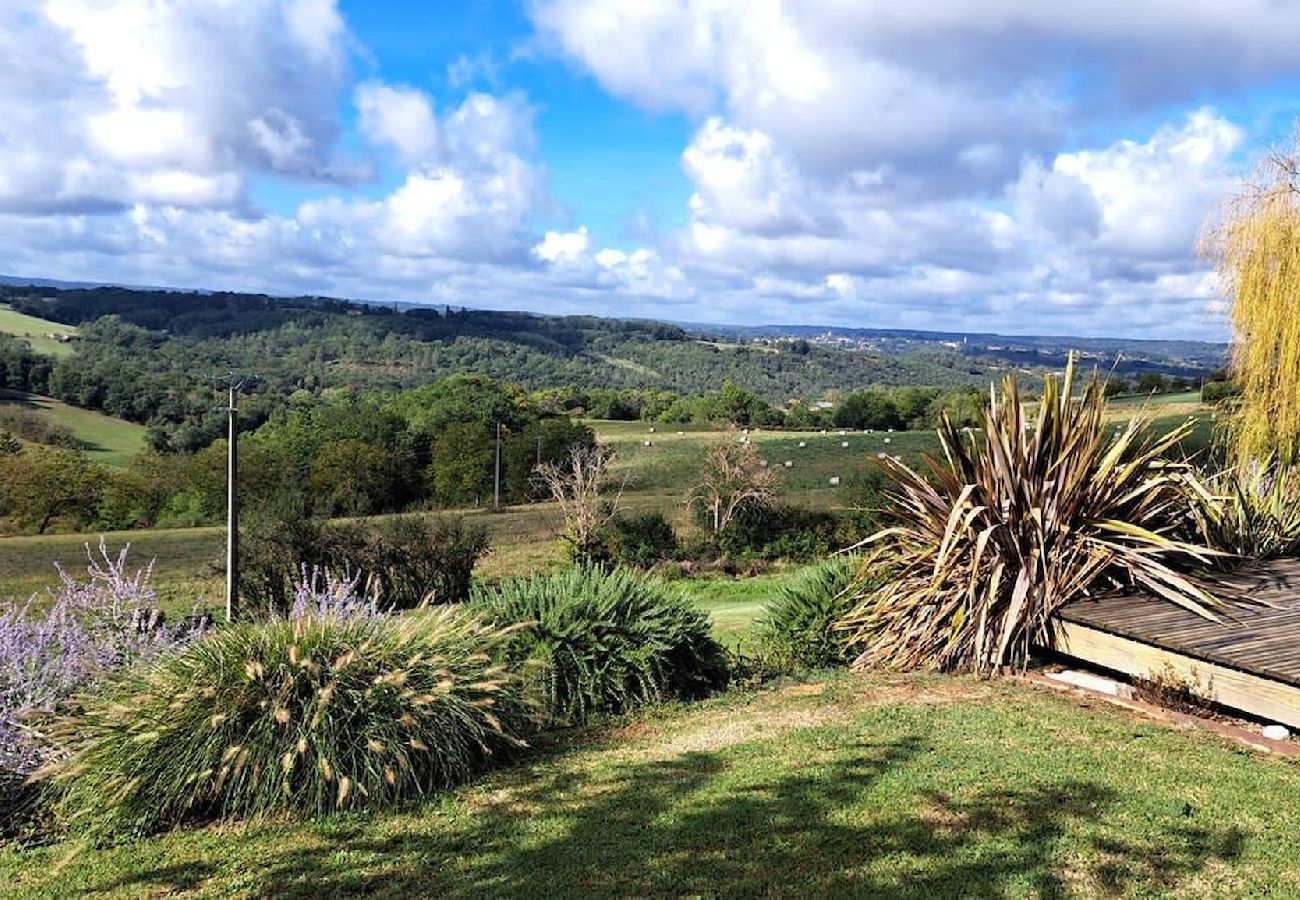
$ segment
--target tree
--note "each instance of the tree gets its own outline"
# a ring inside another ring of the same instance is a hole
[[[321,448],[311,466],[308,484],[317,499],[317,509],[325,515],[359,515],[391,510],[399,473],[394,456],[381,446],[355,439],[346,439],[328,444]]]
[[[426,475],[433,497],[444,506],[478,504],[492,489],[494,452],[493,440],[483,426],[470,423],[458,423],[447,426],[433,441]]]
[[[537,468],[537,478],[559,507],[564,519],[563,539],[569,546],[573,558],[580,563],[603,562],[605,529],[618,514],[623,485],[615,489],[610,466],[615,452],[607,445],[589,445],[577,444],[572,447],[566,459],[560,463],[544,463]]]
[[[899,411],[892,397],[883,390],[874,388],[854,392],[845,397],[834,412],[833,421],[836,426],[847,428],[869,428],[881,430],[904,427],[906,421]]]
[[[709,514],[714,537],[721,533],[738,513],[746,508],[770,504],[776,497],[776,470],[764,465],[753,445],[747,442],[741,443],[731,433],[713,444],[706,455],[702,480],[688,496],[687,505],[700,507]]]
[[[1219,224],[1210,233],[1202,249],[1213,259],[1230,306],[1234,333],[1233,370],[1240,397],[1232,423],[1231,450],[1239,461],[1268,459],[1274,456],[1285,466],[1296,462],[1300,441],[1300,134],[1290,150],[1273,154],[1265,160],[1241,193],[1230,199]]]
[[[541,420],[528,426],[519,434],[508,435],[504,441],[502,484],[503,494],[511,503],[542,498],[548,495],[547,488],[534,477],[537,466],[542,463],[563,464],[567,459],[574,445],[595,446],[595,434],[590,428],[565,418]]]
[[[165,455],[146,449],[134,455],[123,468],[113,473],[106,479],[99,512],[100,526],[116,529],[153,528],[171,500],[186,487],[190,458],[174,455]]]
[[[65,517],[78,527],[86,525],[94,515],[105,476],[102,468],[92,463],[80,452],[66,449],[31,446],[16,454],[0,456],[0,506],[19,528],[30,528],[42,535],[57,518]]]

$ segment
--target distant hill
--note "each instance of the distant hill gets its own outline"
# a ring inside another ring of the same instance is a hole
[[[1223,363],[1224,347],[1210,344],[1058,338],[1020,338],[876,329],[824,329],[806,326],[746,329],[605,318],[366,303],[322,297],[277,298],[255,294],[153,290],[105,286],[74,288],[34,284],[0,284],[0,303],[11,307],[10,317],[23,316],[76,331],[76,341],[43,348],[29,330],[0,328],[0,384],[163,430],[173,447],[203,446],[221,431],[212,376],[235,369],[262,377],[244,413],[250,424],[262,420],[297,391],[317,392],[328,389],[399,390],[460,373],[481,374],[531,390],[570,386],[701,394],[733,381],[775,405],[796,398],[807,402],[870,385],[954,387],[985,384],[1009,370],[1037,373],[1061,365],[1070,349],[1079,349],[1088,361],[1126,376],[1155,372],[1195,381]]]
[[[1230,349],[1226,343],[1179,340],[1160,340],[1102,337],[1000,335],[996,333],[953,332],[895,329],[781,325],[747,326],[712,325],[695,327],[719,334],[754,341],[806,340],[818,346],[852,350],[865,350],[891,355],[904,355],[928,348],[943,348],[969,358],[1016,366],[1060,368],[1071,352],[1103,369],[1130,376],[1152,371],[1189,378],[1226,365]]]

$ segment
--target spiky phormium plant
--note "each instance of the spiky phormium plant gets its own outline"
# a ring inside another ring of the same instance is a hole
[[[1152,433],[1149,421],[1141,414],[1118,428],[1106,422],[1103,386],[1095,375],[1076,397],[1073,359],[1061,378],[1048,377],[1033,425],[1013,377],[993,392],[983,431],[964,432],[945,420],[938,432],[946,460],[929,459],[930,480],[900,462],[883,463],[896,482],[891,492],[893,525],[867,541],[874,546],[863,565],[886,567],[894,574],[881,589],[863,598],[847,618],[863,665],[985,672],[1026,665],[1032,647],[1053,642],[1052,616],[1061,606],[1086,595],[1112,588],[1139,588],[1213,619],[1216,599],[1186,570],[1209,562],[1217,552],[1194,541],[1198,505],[1214,500],[1189,466],[1166,461],[1166,453],[1189,431],[1190,422],[1160,437]]]

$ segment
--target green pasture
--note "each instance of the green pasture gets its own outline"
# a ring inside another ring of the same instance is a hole
[[[72,348],[69,344],[47,336],[52,334],[74,336],[79,332],[75,327],[26,315],[15,310],[7,304],[0,304],[0,333],[9,334],[27,341],[35,352],[46,355],[58,357],[71,354]]]
[[[31,411],[69,429],[82,444],[88,457],[97,462],[112,466],[121,466],[133,454],[144,448],[146,430],[143,426],[93,411],[70,405],[52,398],[4,389],[0,389],[0,406],[6,405],[17,406]]]

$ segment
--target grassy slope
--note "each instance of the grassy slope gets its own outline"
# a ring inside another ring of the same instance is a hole
[[[148,530],[107,533],[104,537],[114,555],[125,544],[130,543],[129,560],[133,569],[145,566],[156,559],[154,586],[160,590],[161,605],[169,611],[188,612],[196,602],[205,601],[210,607],[221,601],[223,583],[219,569],[225,544],[223,527],[204,527],[188,529]],[[84,576],[87,563],[86,544],[97,546],[99,535],[45,535],[0,538],[0,606],[6,600],[21,600],[58,582],[54,564],[59,563],[75,576]]]
[[[87,455],[94,461],[115,466],[121,465],[132,455],[144,447],[145,427],[93,411],[69,405],[58,400],[42,396],[0,389],[0,405],[9,404],[22,406],[68,428],[86,447]]]
[[[207,896],[680,896],[1057,896],[1065,894],[1295,895],[1300,889],[1300,807],[1285,800],[1300,791],[1300,766],[1285,760],[1255,757],[1202,732],[1179,732],[1135,720],[1125,713],[1013,682],[931,677],[841,677],[651,712],[623,724],[596,728],[471,785],[398,812],[350,815],[316,822],[264,822],[195,830],[97,851],[57,845],[32,850],[0,849],[0,882],[11,896],[60,896],[87,891],[125,897],[184,892]]]
[[[617,448],[616,472],[628,482],[621,502],[631,511],[662,510],[679,528],[688,526],[690,517],[682,501],[693,480],[708,441],[719,439],[719,432],[702,426],[656,426],[653,434],[645,422],[592,422],[601,438]],[[938,452],[938,443],[932,432],[840,436],[835,428],[826,433],[758,432],[751,435],[763,456],[775,462],[794,461],[792,469],[782,469],[786,496],[806,505],[835,508],[844,505],[842,489],[829,486],[829,477],[866,468],[879,452],[892,452],[915,464],[922,451]],[[157,582],[169,603],[188,609],[197,593],[213,597],[220,593],[220,583],[207,563],[219,559],[223,538],[219,528],[123,532],[108,536],[113,548],[132,540],[134,558],[142,564],[158,559]],[[475,572],[488,580],[560,565],[564,559],[555,537],[561,524],[556,509],[548,503],[516,507],[497,514],[478,509],[467,513],[471,521],[485,525],[493,536],[493,549]],[[0,598],[24,597],[53,580],[53,561],[75,566],[83,560],[82,544],[98,540],[95,534],[0,538]],[[1159,408],[1157,427],[1171,428],[1197,409],[1186,404]],[[725,579],[709,590],[728,591]],[[1211,423],[1206,421],[1199,430],[1207,433]],[[719,615],[741,615],[736,609]]]
[[[63,356],[72,353],[72,348],[67,344],[45,337],[46,334],[61,334],[74,335],[78,333],[75,327],[30,316],[16,311],[6,304],[0,304],[0,333],[7,333],[26,340],[35,352],[52,356]]]

